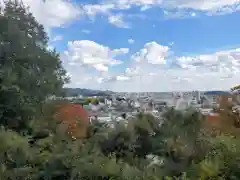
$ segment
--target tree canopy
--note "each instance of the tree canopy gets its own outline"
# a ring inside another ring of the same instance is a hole
[[[14,1],[8,1],[5,5],[5,9],[2,9],[3,13],[0,17],[0,66],[1,70],[0,77],[0,100],[1,104],[0,111],[0,124],[7,125],[11,128],[20,129],[28,124],[28,122],[36,112],[40,105],[40,104],[44,102],[48,96],[55,95],[61,93],[62,87],[67,80],[66,73],[62,66],[59,56],[55,50],[48,50],[48,38],[43,26],[36,21],[32,14],[28,12],[24,6]]]

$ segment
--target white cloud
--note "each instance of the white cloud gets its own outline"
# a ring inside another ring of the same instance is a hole
[[[164,2],[165,6],[169,7],[180,8],[178,9],[187,8],[191,8],[196,10],[209,11],[220,11],[225,10],[226,7],[232,8],[234,10],[236,7],[240,2],[239,0],[207,0],[209,1],[203,0],[164,0]]]
[[[82,7],[85,14],[89,16],[97,16],[95,15],[100,13],[103,14],[109,14],[111,10],[115,9],[115,5],[113,4],[87,4]]]
[[[123,9],[123,8],[127,8],[126,9],[134,5],[137,6],[144,7],[148,7],[152,5],[162,4],[163,0],[118,0],[114,2],[118,5],[117,6]]]
[[[153,0],[152,3],[153,4],[162,6],[164,8],[175,9],[173,8],[182,9],[191,9],[198,10],[206,12],[219,13],[227,13],[237,11],[239,10],[240,1],[238,0],[194,0]],[[150,4],[149,3],[148,1],[145,2],[144,0],[142,1],[141,1],[144,5],[146,4]],[[195,15],[193,14],[191,13],[191,15]]]
[[[130,28],[129,24],[124,21],[128,14],[119,14],[119,9],[122,12],[136,6],[140,7],[139,11],[144,11],[152,7],[157,7],[163,9],[166,17],[170,18],[193,17],[197,16],[197,10],[209,15],[223,14],[235,12],[240,10],[240,0],[174,0],[109,0],[107,1],[103,0],[98,4],[93,4],[73,3],[72,1],[64,0],[22,0],[24,4],[30,7],[30,10],[39,22],[44,25],[47,30],[56,27],[62,27],[69,23],[82,17],[83,16],[87,16],[93,18],[97,15],[103,15],[107,17],[109,22],[117,27],[124,28]]]
[[[117,81],[111,84],[111,89],[118,91],[142,92],[146,91],[151,92],[156,91],[154,92],[161,91],[182,91],[203,90],[229,90],[233,86],[239,83],[238,78],[240,74],[239,73],[232,76],[224,76],[224,73],[206,73],[206,74],[194,71],[184,70],[177,70],[169,71],[167,75],[163,75],[166,73],[166,70],[162,70],[157,73],[159,74],[153,73],[149,74],[145,73],[141,76],[137,76],[127,81]]]
[[[130,79],[130,78],[126,76],[120,76],[122,75],[118,76],[117,76],[116,80],[119,81],[125,81]]]
[[[140,66],[135,66],[131,68],[130,67],[126,68],[125,73],[126,76],[131,77],[135,77],[140,75],[141,74],[141,70]]]
[[[119,15],[112,15],[108,17],[108,19],[109,23],[110,23],[116,26],[116,27],[123,28],[129,28],[129,25],[128,24],[124,22],[123,17],[123,15],[121,14],[117,14]]]
[[[58,35],[54,37],[52,41],[54,42],[63,40],[63,36],[59,35]]]
[[[82,32],[86,34],[90,34],[91,32],[91,31],[87,29],[83,29]]]
[[[166,9],[162,12],[164,12],[164,17],[167,19],[177,19],[175,18],[179,19],[188,18],[193,18],[197,16],[197,13],[192,10],[186,9],[188,10],[184,9]]]
[[[182,68],[187,69],[194,69],[197,71],[202,68],[207,69],[210,71],[219,71],[233,73],[239,72],[240,68],[240,49],[235,49],[231,50],[221,51],[215,53],[209,54],[204,54],[197,56],[185,56],[177,58],[176,63],[177,64]]]
[[[223,14],[235,12],[240,10],[240,0],[174,0],[109,0],[107,1],[103,0],[98,4],[93,4],[73,3],[72,1],[64,0],[22,0],[24,4],[30,7],[30,10],[39,22],[44,25],[46,29],[54,27],[61,27],[83,16],[87,16],[93,18],[97,15],[101,14],[107,17],[110,23],[118,27],[124,28],[128,28],[130,26],[123,20],[126,15],[120,14],[116,14],[117,11],[122,10],[122,11],[127,10],[135,6],[138,6],[140,11],[144,11],[152,7],[158,7],[164,10],[166,16],[177,18],[178,17],[184,17],[186,16],[193,17],[197,16],[197,12],[194,11],[200,11],[205,13],[208,15]]]
[[[65,24],[70,22],[75,19],[79,17],[82,13],[81,9],[79,8],[69,1],[63,0],[45,0],[47,1],[39,0],[23,0],[24,4],[30,7],[30,10],[33,14],[37,20],[39,22],[45,26],[46,28],[59,27]]]
[[[111,49],[108,47],[104,46],[92,41],[86,40],[80,40],[82,41],[78,41],[68,42],[68,48],[67,50],[62,57],[70,63],[72,63],[81,66],[85,66],[92,67],[99,71],[108,71],[109,66],[121,64],[121,61],[115,58],[119,55],[128,53],[128,49],[126,48],[115,49]]]
[[[141,7],[140,10],[141,11],[145,11],[151,8],[150,6],[146,5],[145,5]]]
[[[138,52],[133,55],[132,58],[135,61],[140,63],[146,61],[151,64],[166,64],[166,60],[165,59],[169,54],[169,48],[168,46],[164,46],[157,44],[159,43],[153,42],[148,42],[150,43],[146,43],[143,49],[142,49]]]
[[[225,14],[235,12],[240,10],[240,1],[238,0],[185,0],[112,0],[112,9],[110,10],[117,9],[128,9],[134,6],[136,6],[140,7],[140,11],[144,11],[152,7],[158,7],[163,9],[172,17],[178,18],[176,17],[190,16],[194,17],[197,15],[196,12],[188,12],[189,10],[200,11],[204,12],[208,15]],[[176,11],[175,14],[172,10]],[[175,16],[173,15],[176,14]]]
[[[194,17],[198,15],[194,12],[192,12],[191,15],[193,17]]]
[[[115,56],[118,55],[122,54],[126,54],[130,51],[129,50],[128,48],[121,48],[119,49],[115,49],[114,48],[113,53]]]
[[[130,44],[134,44],[132,43],[136,42],[132,39],[128,39],[128,43]]]
[[[188,56],[176,57],[168,53],[170,49],[166,46],[163,46],[155,42],[145,43],[144,48],[139,50],[140,51],[133,56],[134,57],[125,71],[121,71],[117,73],[114,71],[106,70],[110,65],[109,61],[105,64],[101,61],[94,63],[92,61],[82,60],[80,61],[89,62],[97,69],[95,73],[91,74],[92,78],[90,81],[81,82],[81,87],[109,89],[116,91],[171,91],[194,90],[226,90],[239,83],[240,67],[240,49],[235,49],[216,52],[207,54],[203,54],[196,56]],[[127,53],[128,51],[123,49],[113,50],[105,46],[97,45],[102,47],[108,49],[107,51],[112,53],[104,53],[106,50],[92,50],[90,54],[97,54],[92,52],[97,52],[100,54],[111,54],[111,59],[120,52]],[[81,73],[81,77],[86,78],[90,77],[89,70],[86,70],[84,75],[83,70],[79,71],[74,70],[76,72],[75,82],[81,81],[82,78],[77,79]],[[78,48],[78,51],[82,52],[83,48]],[[140,58],[140,61],[136,61],[136,58]],[[151,59],[158,59],[156,62]],[[83,67],[79,67],[79,69],[84,69]],[[71,56],[73,60],[75,56]],[[171,58],[171,61],[166,61]],[[94,59],[99,60],[99,58],[95,58]],[[74,67],[77,68],[76,64]]]
[[[108,71],[108,67],[106,65],[100,64],[94,64],[93,66],[96,70],[105,72]]]

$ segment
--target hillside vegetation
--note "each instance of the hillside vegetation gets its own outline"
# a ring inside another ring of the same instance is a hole
[[[60,96],[63,92],[63,86],[68,80],[67,76],[56,51],[47,49],[48,38],[43,26],[37,23],[34,17],[21,5],[14,3],[8,2],[0,17],[0,119],[1,126],[0,131],[0,180],[6,180],[82,180],[94,179],[105,180],[140,180],[181,179],[185,180],[206,179],[225,179],[234,180],[240,179],[240,158],[240,136],[226,133],[213,134],[210,129],[202,124],[206,121],[202,115],[190,109],[186,113],[170,109],[163,115],[163,119],[156,119],[148,114],[140,114],[126,122],[115,123],[111,128],[108,124],[95,121],[90,125],[87,121],[84,125],[86,136],[77,137],[65,130],[63,122],[68,120],[70,124],[78,121],[81,128],[82,117],[74,121],[63,113],[59,118],[63,121],[58,121],[56,115],[57,106],[67,102],[53,101],[45,101],[49,96],[56,95]],[[81,133],[82,128],[76,129]]]

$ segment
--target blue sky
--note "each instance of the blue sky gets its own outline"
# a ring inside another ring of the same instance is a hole
[[[55,48],[60,53],[63,64],[71,77],[71,82],[65,86],[98,89],[108,89],[116,91],[174,91],[197,90],[228,90],[233,86],[240,83],[239,77],[240,73],[240,27],[237,23],[240,17],[240,0],[234,0],[121,0],[77,0],[73,1],[57,0],[48,0],[44,3],[40,0],[22,0],[28,5],[38,21],[43,24],[50,37],[49,48]]]

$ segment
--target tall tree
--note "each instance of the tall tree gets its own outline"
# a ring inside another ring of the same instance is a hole
[[[0,17],[0,98],[0,123],[11,128],[17,129],[21,129],[27,125],[29,121],[36,112],[38,107],[45,101],[48,96],[55,95],[60,92],[64,83],[68,81],[66,74],[59,57],[55,50],[51,51],[47,49],[48,38],[43,26],[38,23],[30,12],[27,11],[27,8],[17,2],[7,1]]]

